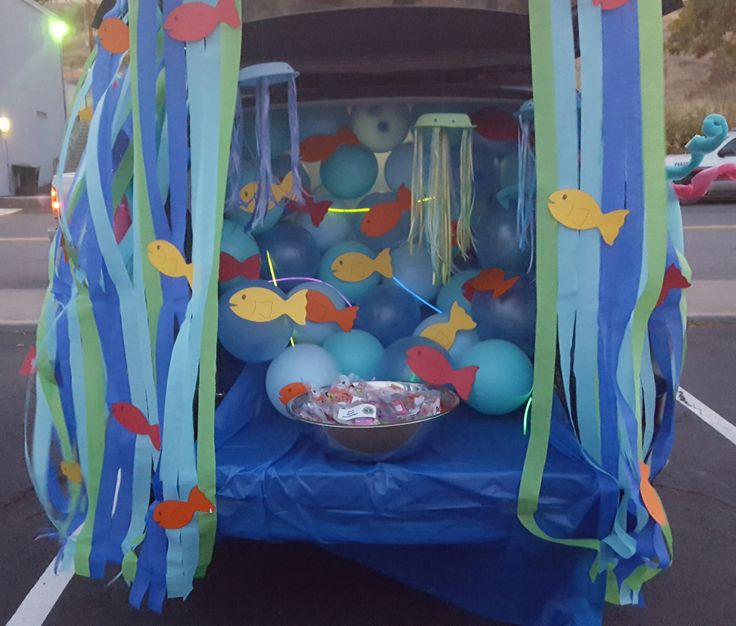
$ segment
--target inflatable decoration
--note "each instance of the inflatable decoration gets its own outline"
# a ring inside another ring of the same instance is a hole
[[[375,104],[357,105],[351,110],[352,129],[361,144],[372,152],[379,153],[392,151],[403,142],[409,132],[410,122],[409,107],[405,104]]]
[[[359,301],[360,307],[356,322],[356,328],[364,330],[376,337],[386,347],[398,339],[411,335],[421,319],[420,305],[416,298],[406,291],[393,284],[384,284],[369,292]]]
[[[371,190],[375,183],[378,175],[378,163],[374,154],[362,146],[343,143],[335,139],[330,146],[330,155],[321,163],[320,174],[322,183],[329,192],[338,198],[347,199],[362,197]]]
[[[379,362],[384,351],[381,342],[368,332],[356,328],[346,333],[336,333],[332,335],[324,342],[323,346],[334,358],[341,373],[347,375],[353,374],[364,380],[371,380],[378,375]]]

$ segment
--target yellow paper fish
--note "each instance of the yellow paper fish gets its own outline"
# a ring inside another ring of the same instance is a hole
[[[437,343],[447,351],[451,348],[459,331],[475,329],[477,325],[467,312],[457,302],[453,302],[448,322],[440,322],[427,327],[419,335]]]
[[[79,484],[82,482],[82,477],[81,468],[78,462],[72,461],[62,461],[60,464],[60,469],[63,475],[70,481]]]
[[[358,282],[366,279],[376,272],[388,279],[393,278],[393,273],[390,249],[386,248],[379,253],[374,259],[360,252],[351,252],[343,254],[337,257],[330,267],[334,276],[340,280],[347,282]]]
[[[553,217],[562,225],[572,229],[579,230],[598,229],[605,242],[610,246],[614,243],[625,220],[630,211],[626,210],[617,210],[604,214],[595,199],[585,192],[575,189],[562,189],[551,194],[548,199],[548,208]]]
[[[163,240],[155,240],[150,243],[147,248],[147,252],[149,260],[155,269],[167,276],[175,278],[185,277],[192,288],[194,269],[192,263],[187,263],[179,250],[174,245],[167,241]]]
[[[229,303],[232,310],[239,318],[254,322],[268,322],[285,315],[292,319],[296,323],[303,326],[306,322],[307,290],[302,290],[294,294],[286,300],[282,298],[275,292],[263,287],[248,287],[237,292],[230,298]]]
[[[85,122],[91,122],[94,112],[92,106],[87,106],[80,110],[78,116],[79,120]]]
[[[271,210],[275,205],[291,194],[293,187],[293,176],[290,171],[280,182],[272,185],[271,189],[273,197],[269,201],[267,210]],[[256,181],[244,185],[241,189],[240,196],[242,203],[240,208],[247,213],[254,213],[256,204],[256,197],[259,185]]]

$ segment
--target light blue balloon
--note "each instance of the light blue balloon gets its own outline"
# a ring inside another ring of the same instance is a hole
[[[391,230],[385,234],[375,237],[367,235],[361,230],[363,222],[368,214],[366,213],[358,214],[356,239],[370,248],[375,252],[379,252],[386,248],[391,248],[399,246],[406,242],[409,234],[410,224],[410,214],[408,211],[403,213],[397,225]],[[371,208],[380,203],[393,202],[396,197],[394,193],[377,193],[368,195],[358,203],[362,207],[367,208]]]
[[[298,344],[282,351],[272,362],[269,366],[266,375],[265,384],[268,397],[274,408],[283,415],[289,416],[286,406],[280,400],[280,392],[285,386],[295,383],[303,383],[312,387],[322,387],[330,385],[334,382],[339,374],[338,366],[332,355],[320,346],[309,344]]]
[[[294,340],[298,343],[304,343],[321,344],[329,337],[338,332],[342,332],[337,324],[333,322],[329,323],[308,322],[304,325],[295,324],[293,334]],[[301,290],[307,289],[313,291],[318,291],[327,296],[338,309],[344,309],[346,306],[345,302],[333,288],[327,285],[311,282],[303,282],[292,288],[288,293],[289,297]]]
[[[426,346],[437,350],[449,359],[448,353],[434,342],[423,337],[409,336],[397,340],[387,347],[382,356],[378,368],[378,377],[382,380],[410,382],[421,382],[421,380],[411,369],[407,363],[407,351],[412,348],[420,346]]]
[[[260,287],[268,289],[284,298],[283,292],[264,281],[241,281],[223,293],[219,301],[218,324],[218,337],[220,342],[227,351],[235,357],[245,362],[255,363],[269,361],[279,354],[288,343],[292,333],[293,323],[287,316],[282,316],[269,322],[253,322],[240,318],[231,310],[229,301],[232,296],[241,289],[252,287]]]
[[[229,254],[239,261],[243,261],[254,255],[260,254],[258,246],[254,238],[246,232],[242,224],[232,220],[226,219],[223,222],[221,241],[221,252]],[[238,277],[224,282],[220,282],[219,287],[221,292],[246,279]]]
[[[527,355],[517,346],[509,342],[501,340],[487,340],[479,343],[469,349],[458,362],[460,367],[476,366],[479,368],[467,403],[479,412],[491,415],[501,415],[509,413],[517,409],[527,401],[532,391],[533,375],[533,366]]]
[[[323,346],[335,359],[341,373],[347,375],[354,374],[363,380],[370,380],[376,378],[379,362],[384,351],[382,344],[371,334],[361,330],[355,329],[348,333],[337,333],[330,336],[325,342]]]
[[[395,193],[402,184],[411,189],[414,143],[403,143],[392,151],[386,161],[384,171],[385,179],[389,187]]]
[[[369,192],[376,182],[378,174],[378,163],[374,154],[362,146],[356,145],[341,145],[331,157],[321,163],[320,171],[321,181],[325,188],[336,197],[348,199],[357,198],[362,196]]]
[[[362,144],[372,152],[381,153],[390,151],[397,147],[407,136],[410,124],[410,113],[407,105],[399,103],[389,103],[387,104],[360,104],[354,106],[351,113],[352,129]]]
[[[336,287],[350,302],[355,302],[379,284],[379,275],[374,273],[364,280],[356,282],[345,282],[335,277],[331,268],[334,261],[340,256],[347,253],[355,252],[363,254],[371,258],[375,256],[371,250],[366,246],[355,241],[347,241],[335,245],[329,248],[324,254],[321,261],[319,275],[319,279]]]
[[[453,302],[458,302],[469,314],[471,311],[471,303],[462,295],[462,287],[465,282],[478,275],[479,270],[464,270],[452,276],[448,282],[440,288],[436,303],[437,307],[443,312],[449,313]]]
[[[307,138],[314,135],[332,135],[337,133],[341,128],[350,127],[350,117],[346,107],[342,106],[319,106],[315,107],[299,106],[300,132],[300,137],[302,141]]]
[[[454,341],[448,352],[456,364],[458,361],[467,350],[480,341],[480,338],[475,330],[462,330],[456,333]],[[436,314],[427,318],[418,325],[413,334],[419,337],[425,329],[435,324],[448,322],[450,317],[449,314]]]
[[[406,245],[392,251],[393,274],[403,285],[422,298],[428,301],[432,301],[439,291],[441,284],[432,282],[434,273],[429,252],[423,247],[417,247],[411,253]],[[384,282],[389,282],[387,278]]]

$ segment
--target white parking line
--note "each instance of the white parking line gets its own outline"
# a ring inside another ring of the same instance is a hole
[[[678,389],[677,399],[681,404],[735,445],[736,445],[736,427],[682,388]]]
[[[40,626],[46,619],[64,590],[74,575],[73,571],[55,573],[55,558],[49,565],[8,622],[6,626]]]
[[[19,212],[23,209],[17,208],[0,208],[0,217],[3,217],[11,215]]]

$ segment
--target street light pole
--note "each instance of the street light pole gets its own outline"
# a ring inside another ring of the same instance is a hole
[[[2,138],[5,149],[6,163],[7,175],[9,187],[8,194],[11,195],[14,193],[13,184],[12,172],[9,155],[9,148],[6,135],[10,132],[11,124],[9,118],[5,116],[0,116],[0,137]]]

